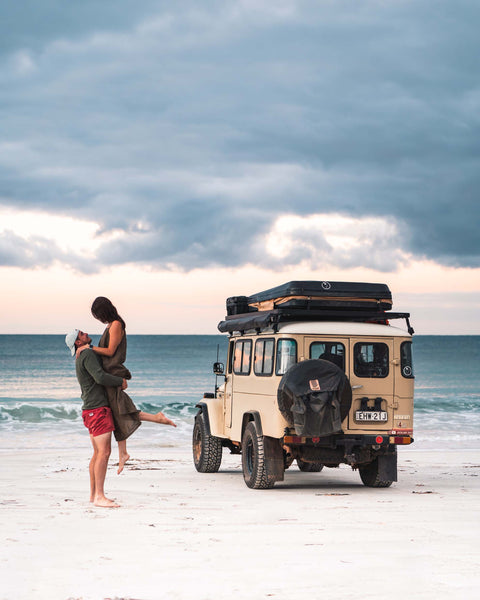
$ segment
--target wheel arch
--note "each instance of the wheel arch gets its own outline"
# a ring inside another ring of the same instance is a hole
[[[204,420],[208,435],[211,435],[210,418],[209,419],[208,409],[208,405],[204,402],[198,402],[195,406],[199,409],[196,416],[203,414],[204,418]]]
[[[241,439],[242,439],[246,427],[249,422],[253,421],[257,429],[258,435],[263,436],[263,430],[261,420],[260,412],[253,410],[243,413],[241,432]]]

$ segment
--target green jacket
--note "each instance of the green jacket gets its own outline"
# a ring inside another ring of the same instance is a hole
[[[89,410],[105,406],[109,406],[109,404],[104,386],[118,387],[122,385],[123,379],[120,377],[108,374],[103,369],[101,363],[101,359],[92,349],[85,349],[76,360],[76,373],[81,389],[81,397],[83,401],[82,410]]]

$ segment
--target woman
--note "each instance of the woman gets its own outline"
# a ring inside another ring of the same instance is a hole
[[[124,365],[126,358],[127,343],[126,338],[126,325],[109,299],[105,297],[97,297],[94,301],[91,308],[92,316],[107,326],[97,346],[92,347],[93,351],[102,357],[103,367],[108,373],[122,377],[126,379],[131,379],[131,373]],[[129,396],[119,388],[105,387],[115,423],[114,435],[118,443],[119,453],[119,465],[117,473],[121,473],[125,464],[130,457],[126,447],[126,440],[140,425],[142,421],[147,421],[174,426],[177,426],[161,412],[154,414],[147,413],[138,410]],[[84,350],[85,346],[77,351]]]

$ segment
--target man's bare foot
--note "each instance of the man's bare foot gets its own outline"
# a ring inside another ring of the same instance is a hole
[[[92,503],[94,503],[95,499],[94,497],[90,497],[90,498],[89,502]],[[115,502],[115,500],[113,499],[108,499],[108,498],[106,499],[110,502]]]
[[[171,425],[169,426],[177,427],[177,425],[171,420],[165,416],[162,412],[158,412],[155,416],[155,422],[156,422],[160,424]]]
[[[117,474],[119,474],[123,471],[125,463],[130,459],[130,455],[127,453],[119,456],[119,460]]]
[[[120,506],[121,505],[116,504],[114,501],[110,500],[104,496],[104,497],[95,498],[94,505],[98,507],[112,508],[116,508]]]

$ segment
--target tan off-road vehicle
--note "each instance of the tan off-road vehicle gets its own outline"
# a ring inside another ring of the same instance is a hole
[[[214,373],[226,380],[199,402],[193,433],[193,454],[195,467],[200,473],[218,472],[224,447],[241,456],[245,482],[249,488],[269,488],[284,478],[284,472],[295,460],[302,471],[318,472],[324,467],[337,467],[344,462],[359,471],[362,482],[369,487],[387,487],[397,480],[397,446],[413,443],[413,375],[411,346],[413,331],[409,322],[409,313],[392,313],[391,293],[386,285],[337,282],[296,281],[247,297],[236,297],[227,299],[227,316],[217,327],[230,335],[226,370],[222,363],[214,363]],[[404,319],[407,330],[389,325],[392,319]]]

